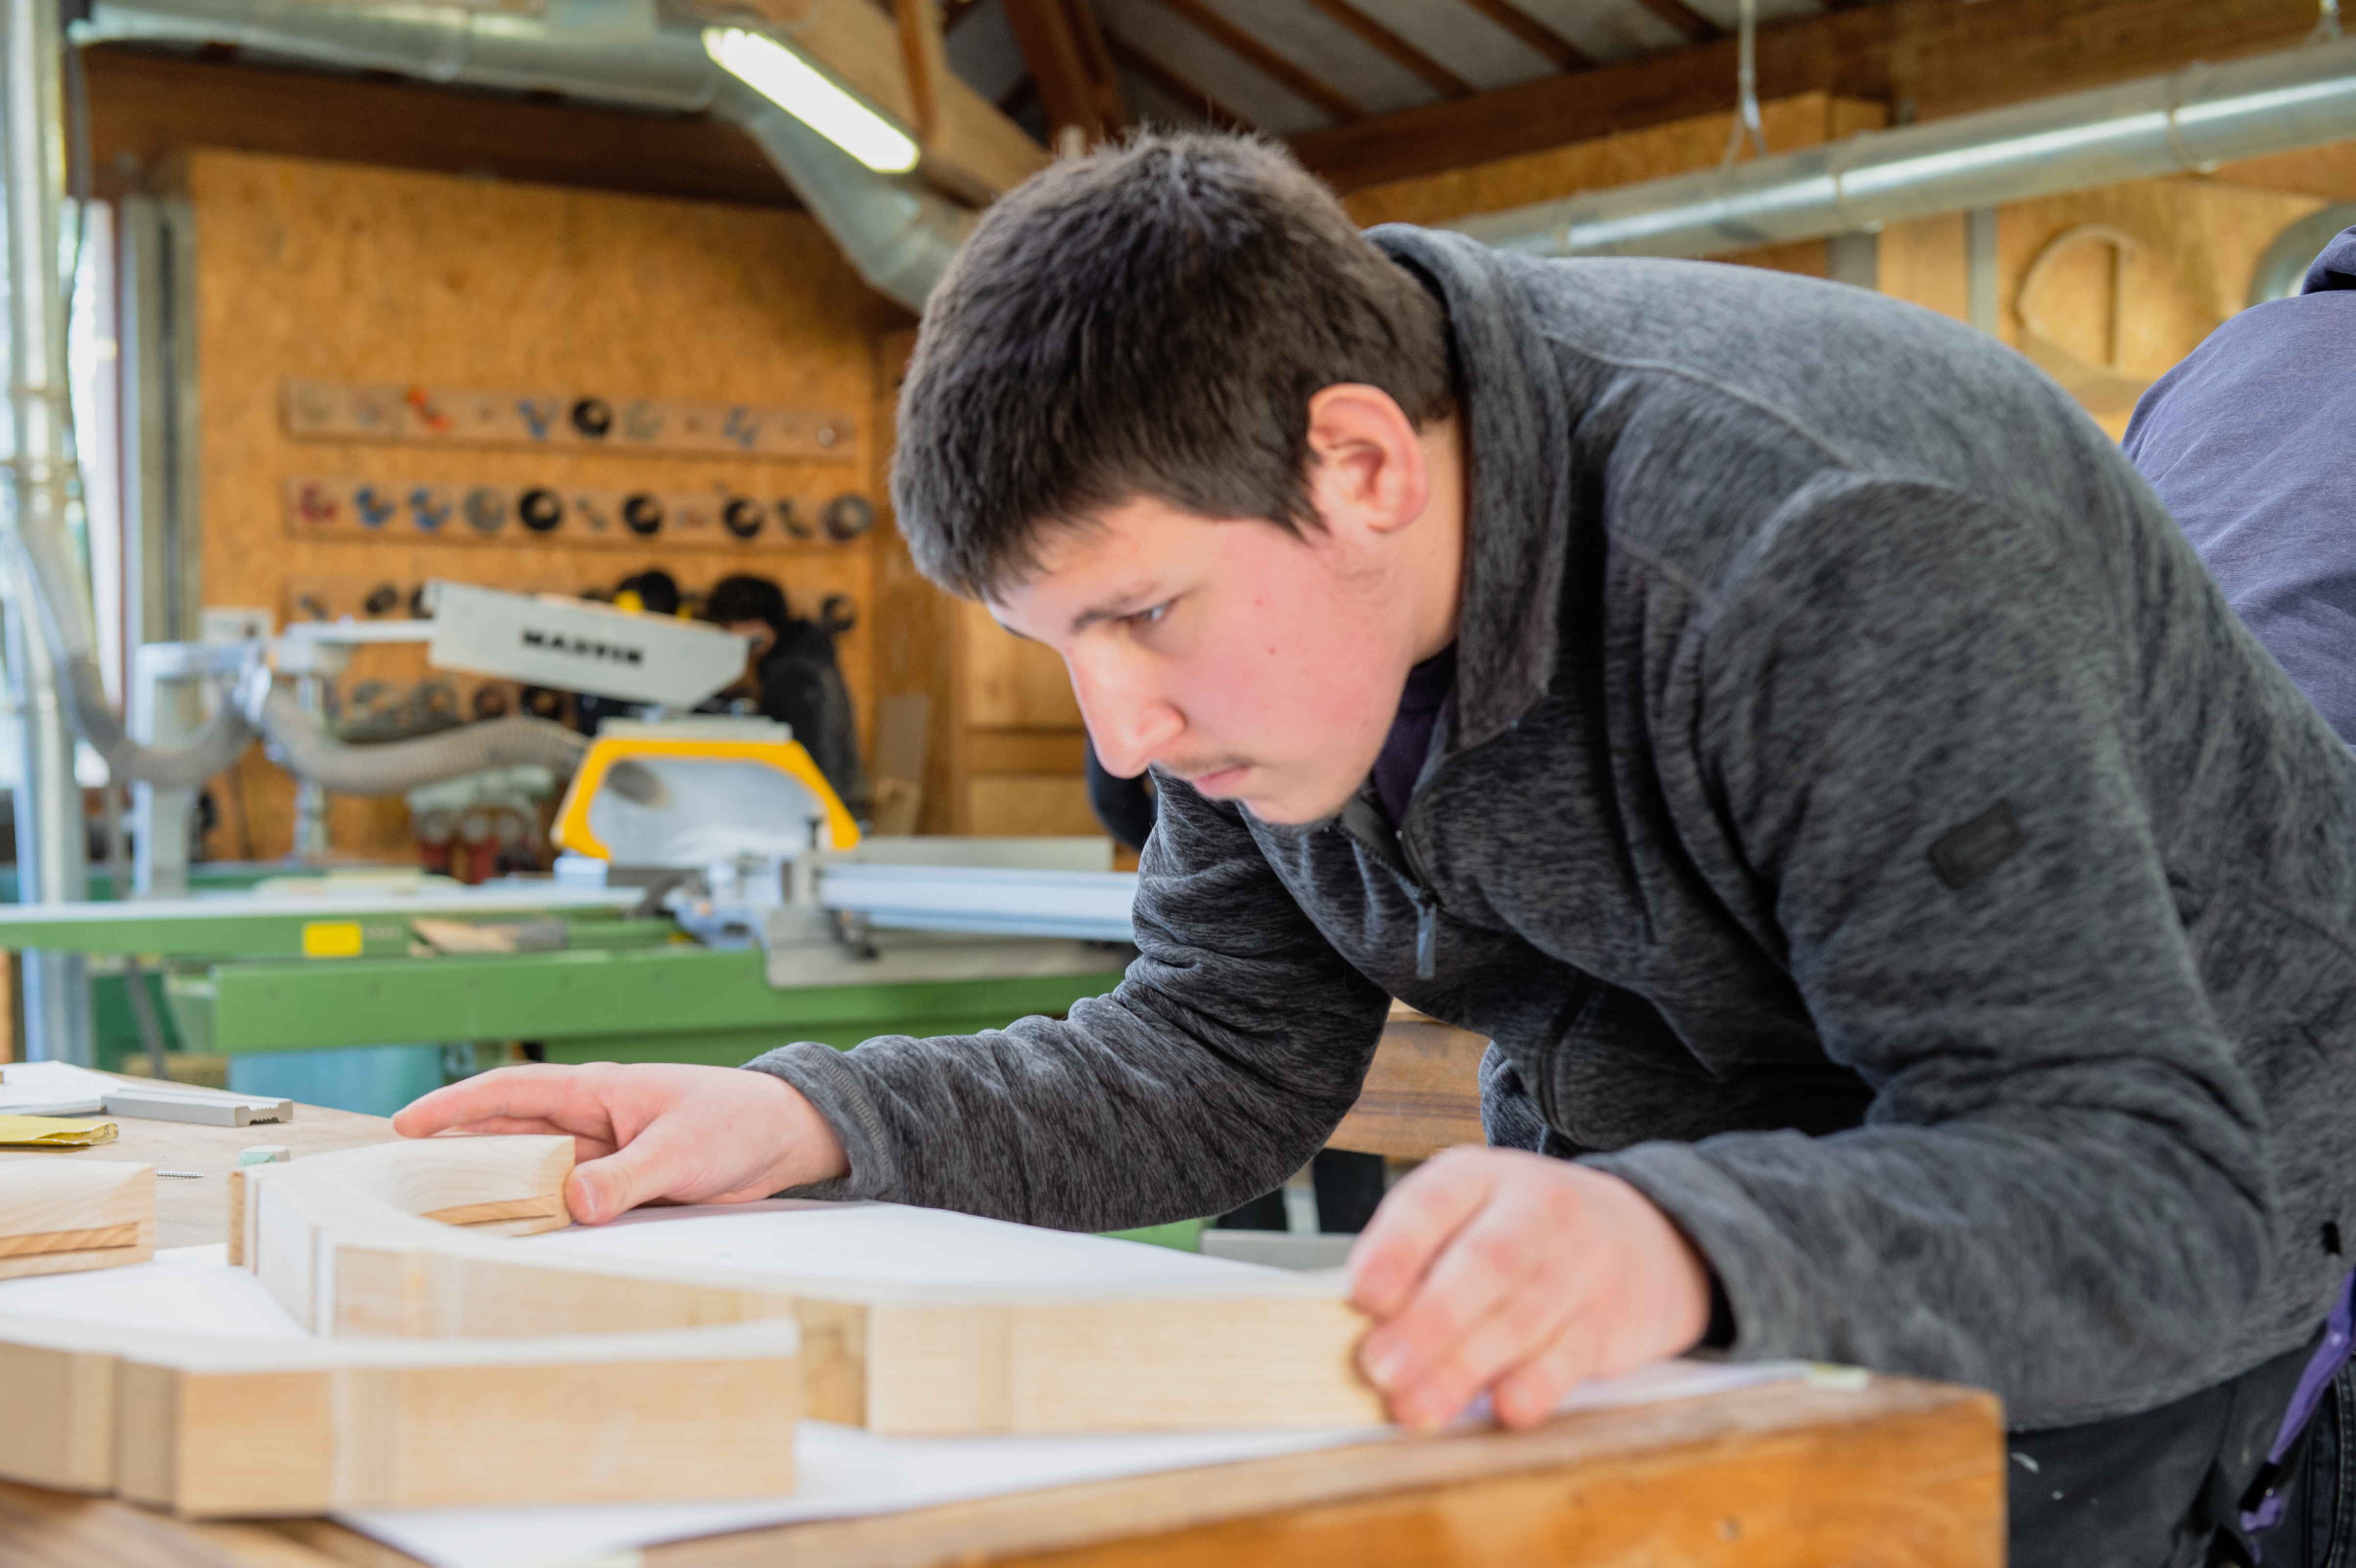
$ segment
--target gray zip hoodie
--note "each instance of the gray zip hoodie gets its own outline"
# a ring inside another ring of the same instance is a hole
[[[2163,507],[2094,424],[2016,354],[1934,315],[1843,286],[1740,268],[1651,261],[1530,261],[1440,233],[1387,227],[1369,236],[1444,300],[1457,354],[1470,465],[1470,546],[1454,691],[1397,837],[1371,797],[1311,829],[1274,827],[1166,778],[1135,912],[1141,955],[1109,996],[971,1038],[788,1045],[751,1063],[801,1087],[843,1136],[851,1174],[809,1195],[889,1198],[1075,1229],[1129,1226],[1221,1211],[1274,1186],[1317,1147],[1355,1097],[1391,996],[1494,1039],[1562,1151],[1633,1182],[1694,1240],[1728,1293],[1739,1356],[1822,1358],[1992,1387],[2018,1428],[2069,1424],[2159,1405],[2301,1344],[2329,1309],[2356,1222],[2356,773],[2349,752],[2233,617]]]

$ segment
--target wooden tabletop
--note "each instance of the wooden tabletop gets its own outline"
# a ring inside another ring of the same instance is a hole
[[[1852,1388],[1783,1382],[1670,1404],[1564,1416],[1530,1434],[1483,1432],[1388,1443],[1073,1487],[871,1518],[798,1524],[653,1547],[635,1557],[648,1568],[730,1568],[789,1562],[797,1568],[937,1568],[981,1563],[1043,1568],[1232,1568],[1310,1563],[1408,1568],[1514,1563],[1518,1568],[1706,1563],[1716,1568],[1878,1561],[1924,1568],[1999,1568],[2004,1560],[2004,1449],[1997,1402],[1975,1391],[1879,1376]],[[164,1568],[410,1568],[414,1560],[323,1519],[189,1525],[123,1503],[0,1483],[0,1563],[84,1568],[117,1563]],[[244,1147],[281,1142],[300,1157],[391,1136],[385,1119],[300,1106],[291,1124],[230,1129],[121,1118],[121,1139],[94,1152],[203,1174],[158,1183],[159,1245],[221,1240],[226,1172]],[[14,1157],[74,1159],[72,1150]]]

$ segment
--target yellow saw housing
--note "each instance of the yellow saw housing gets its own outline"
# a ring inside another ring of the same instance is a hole
[[[810,848],[850,849],[861,839],[858,826],[807,750],[798,741],[687,732],[705,727],[691,720],[678,725],[608,723],[594,741],[569,786],[551,833],[555,842],[569,852],[614,862],[619,848],[626,864],[696,864],[742,850],[790,855]],[[638,764],[655,782],[660,794],[654,801],[625,798],[610,787],[615,768],[624,763]],[[672,818],[677,852],[648,854],[648,844],[662,838],[666,816]],[[822,816],[828,843],[814,845],[809,841],[813,805]],[[612,843],[618,818],[627,818],[632,843]]]

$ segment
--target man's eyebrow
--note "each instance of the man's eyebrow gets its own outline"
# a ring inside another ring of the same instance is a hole
[[[1140,586],[1113,596],[1096,606],[1079,612],[1071,622],[1070,630],[1074,635],[1099,622],[1122,618],[1159,602],[1162,595],[1156,587]]]

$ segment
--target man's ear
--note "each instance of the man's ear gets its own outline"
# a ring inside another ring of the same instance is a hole
[[[1345,383],[1324,387],[1311,398],[1308,408],[1309,480],[1313,507],[1330,529],[1338,524],[1384,535],[1402,528],[1423,513],[1429,498],[1430,480],[1425,453],[1413,423],[1388,393],[1370,385]]]

